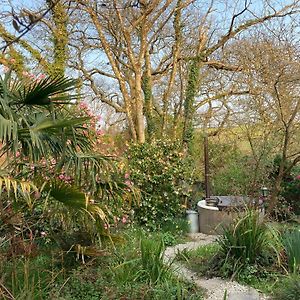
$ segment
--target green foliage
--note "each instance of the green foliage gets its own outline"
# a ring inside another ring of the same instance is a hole
[[[220,247],[216,242],[211,244],[205,245],[193,250],[189,250],[185,249],[177,253],[176,259],[180,260],[186,263],[191,270],[195,272],[201,276],[208,276],[213,275],[214,270],[213,270],[215,263],[215,258],[219,259]]]
[[[1,298],[2,300],[3,294],[8,297],[3,299],[32,299],[35,300],[47,298],[49,291],[55,286],[54,281],[62,279],[62,272],[59,270],[54,268],[53,264],[53,260],[50,255],[44,254],[35,257],[25,258],[23,257],[15,258],[4,263],[0,261],[0,268],[2,276],[2,281],[1,286],[7,288],[0,291]],[[14,296],[11,298],[9,297],[9,293]]]
[[[284,246],[285,252],[287,256],[288,265],[289,269],[290,272],[295,273],[300,272],[300,230],[295,229],[293,230],[289,230],[284,233],[282,238],[282,242]]]
[[[142,198],[140,205],[135,207],[135,217],[138,223],[146,226],[151,229],[160,228],[163,224],[175,222],[173,220],[181,215],[186,198],[189,194],[189,185],[191,181],[191,172],[188,172],[188,162],[184,159],[183,154],[180,150],[180,144],[167,141],[157,141],[152,144],[132,145],[127,152],[128,158],[128,165],[130,172],[130,181],[141,190]]]
[[[195,98],[198,92],[199,86],[200,75],[201,61],[201,57],[196,57],[192,59],[189,65],[188,74],[188,80],[186,90],[186,95],[184,103],[184,118],[183,139],[183,143],[190,148],[192,142],[194,137],[194,114],[195,110],[194,106],[195,102]]]
[[[293,209],[289,201],[288,201],[283,197],[279,195],[278,198],[278,200],[271,213],[272,218],[275,220],[279,222],[284,222],[291,221],[295,216]]]
[[[211,277],[221,277],[230,278],[234,277],[243,284],[251,286],[265,293],[270,294],[279,277],[281,275],[278,270],[271,265],[260,265],[259,263],[251,264],[247,262],[242,265],[240,264],[235,264],[234,260],[227,259],[224,264],[224,258],[220,252],[221,249],[218,243],[212,243],[198,248],[194,250],[183,250],[177,254],[176,258],[184,262],[188,268],[195,272],[200,276]]]
[[[264,293],[269,294],[273,293],[274,285],[278,282],[278,278],[282,275],[276,268],[272,268],[272,265],[265,267],[258,264],[247,264],[237,273],[237,278],[240,283],[251,286],[256,289]]]
[[[101,299],[101,294],[102,296],[103,291],[101,291],[102,286],[101,285],[101,277],[97,280],[98,274],[97,270],[89,269],[82,267],[77,270],[72,272],[69,278],[67,286],[64,291],[63,299],[69,300],[73,299],[80,300],[96,300]]]
[[[229,226],[225,227],[222,236],[217,240],[220,247],[220,258],[219,265],[225,276],[241,277],[255,274],[259,273],[262,268],[275,264],[280,264],[280,250],[281,244],[278,232],[274,229],[270,228],[262,219],[258,211],[249,209],[233,222]]]
[[[275,300],[300,300],[300,276],[298,276],[294,275],[294,276],[287,277],[280,281],[275,290],[272,299]]]
[[[248,260],[250,263],[254,263],[260,255],[262,255],[266,247],[267,240],[268,234],[268,229],[265,223],[260,220],[259,213],[252,210],[249,210],[245,215],[241,215],[236,221],[225,227],[222,236],[217,240],[222,252],[225,257],[232,257],[232,258],[240,261],[244,261]]]
[[[153,111],[152,105],[153,107],[152,100],[153,97],[152,92],[152,88],[150,80],[152,80],[145,74],[144,73],[142,80],[142,87],[144,95],[145,107],[145,114],[147,122],[147,137],[148,141],[151,141],[156,132],[157,125],[154,120],[153,115]]]
[[[152,240],[142,239],[140,248],[141,252],[141,277],[144,277],[146,281],[149,281],[154,284],[161,280],[165,280],[170,274],[168,271],[168,267],[163,263],[163,258],[165,247],[162,239],[159,243]]]
[[[278,195],[278,200],[274,209],[272,213],[276,220],[281,221],[285,221],[293,219],[295,215],[300,215],[300,179],[299,175],[300,171],[300,166],[293,166],[291,160],[286,160],[284,164],[283,178],[282,178],[280,195]],[[279,167],[281,163],[282,159],[280,155],[276,155],[274,159],[273,164],[273,169],[270,176],[273,180],[278,176],[279,171]]]
[[[133,299],[156,300],[172,299],[181,300],[203,300],[203,292],[195,287],[193,284],[183,282],[171,276],[167,281],[162,281],[155,285],[150,285],[143,282],[127,282],[126,284],[122,284],[122,282],[116,281],[114,277],[110,275],[110,271],[104,272],[99,269],[94,273],[87,269],[80,269],[82,270],[73,273],[63,290],[62,296],[61,298],[57,297],[56,299],[76,300],[105,299],[111,300],[122,299]]]
[[[163,282],[169,279],[171,275],[168,264],[164,264],[163,259],[165,248],[163,240],[161,236],[157,238],[153,237],[151,239],[144,236],[145,233],[141,233],[139,241],[136,240],[139,244],[137,248],[133,252],[131,247],[127,248],[126,250],[130,249],[129,254],[127,252],[125,259],[120,260],[119,264],[115,266],[114,273],[118,281],[125,284],[129,282],[143,282],[151,285],[155,285],[159,283],[159,282]],[[130,241],[134,243],[134,240]]]
[[[113,256],[104,257],[98,260],[97,266],[92,268],[84,266],[73,272],[59,296],[63,299],[83,299],[87,300],[97,296],[102,299],[154,299],[160,300],[165,299],[176,299],[180,300],[195,299],[203,299],[203,294],[201,290],[196,289],[194,285],[186,283],[178,279],[172,274],[168,264],[164,265],[162,259],[163,258],[164,246],[161,235],[157,235],[151,234],[151,238],[145,237],[146,233],[142,230],[138,230],[133,232],[128,232],[127,242],[117,247]],[[85,291],[88,296],[83,296]]]
[[[100,255],[97,247],[86,249],[101,239],[107,237],[108,215],[113,213],[122,206],[123,198],[130,199],[131,191],[124,183],[124,179],[120,177],[112,159],[98,153],[91,152],[94,147],[93,133],[95,120],[84,111],[77,117],[76,111],[70,107],[79,96],[73,92],[76,87],[77,81],[59,76],[55,77],[48,77],[38,80],[30,78],[18,78],[13,72],[8,72],[0,81],[0,156],[5,159],[4,170],[0,169],[0,186],[2,193],[0,208],[0,222],[5,224],[2,229],[8,241],[12,238],[18,237],[22,243],[26,244],[23,234],[38,235],[42,233],[62,247],[68,244],[67,240],[73,241],[66,250],[78,251],[78,255],[84,260],[85,253],[93,252],[95,256]],[[20,251],[14,249],[15,255],[25,255],[25,248]],[[87,238],[83,240],[74,238],[84,232]],[[81,240],[86,243],[80,245]]]
[[[252,186],[254,166],[249,157],[242,153],[234,143],[230,144],[231,143],[210,142],[210,160],[212,176],[212,187],[214,195],[248,195],[253,193]]]
[[[249,171],[245,166],[247,163],[247,158],[240,156],[238,160],[232,161],[227,161],[225,166],[217,170],[216,176],[213,177],[213,190],[216,195],[243,195],[248,194],[249,190],[250,180],[249,175]]]
[[[295,213],[296,215],[300,215],[300,180],[297,176],[297,178],[284,183],[283,186],[283,190],[281,194],[282,196],[285,200],[288,211]]]

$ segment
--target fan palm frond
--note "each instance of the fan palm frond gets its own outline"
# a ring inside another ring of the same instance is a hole
[[[6,170],[4,170],[0,169],[0,196],[3,191],[5,191],[8,195],[9,196],[14,195],[14,199],[18,199],[21,197],[26,199],[26,200],[30,199],[30,195],[32,192],[36,192],[39,190],[38,189],[35,185],[35,184],[29,181],[24,181],[13,178],[8,174]]]
[[[49,184],[46,185],[45,190],[48,190],[49,194],[54,200],[59,202],[63,204],[69,211],[73,211],[75,213],[82,213],[86,214],[90,217],[92,221],[96,222],[100,220],[102,221],[106,221],[106,215],[102,208],[97,204],[90,202],[89,197],[76,186],[71,186],[61,181],[54,180]]]
[[[67,92],[73,91],[76,86],[78,81],[73,79],[63,78],[65,77],[48,77],[42,80],[19,86],[14,92],[18,99],[20,103],[27,105],[48,105],[52,103],[59,104],[63,104],[70,103],[72,100],[80,98],[80,95],[72,95]]]
[[[30,125],[26,124],[21,127],[16,122],[4,119],[0,117],[0,140],[4,144],[2,147],[1,152],[7,152],[16,153],[20,147],[24,155],[28,157],[32,161],[36,161],[44,157],[51,156],[58,157],[65,151],[69,153],[74,153],[79,149],[82,151],[90,151],[91,147],[91,142],[89,137],[83,134],[84,129],[83,124],[88,122],[90,118],[86,117],[58,120],[53,120],[47,116],[43,116],[39,115],[35,122],[33,118],[31,118]],[[70,143],[66,143],[69,141],[73,141]]]
[[[18,125],[14,120],[7,119],[5,118],[0,114],[0,140],[2,143],[5,142],[17,139]]]

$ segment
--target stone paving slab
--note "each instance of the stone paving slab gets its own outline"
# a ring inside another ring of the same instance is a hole
[[[228,296],[227,300],[259,300],[260,298],[260,296],[258,292],[254,290],[245,293],[239,292],[233,292],[230,294],[228,294]]]

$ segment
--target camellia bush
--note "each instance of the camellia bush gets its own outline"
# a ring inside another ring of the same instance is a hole
[[[162,141],[160,140],[148,145],[148,143],[130,146],[127,153],[129,172],[126,176],[128,185],[133,185],[137,187],[141,190],[141,202],[134,208],[135,219],[139,224],[147,226],[150,229],[155,229],[166,224],[174,223],[176,218],[180,217],[186,206],[186,200],[190,193],[190,188],[192,181],[192,173],[190,169],[190,165],[181,150],[180,144],[168,141]]]

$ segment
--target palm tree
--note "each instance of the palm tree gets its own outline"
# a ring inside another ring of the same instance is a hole
[[[73,93],[77,83],[75,80],[61,77],[52,78],[48,77],[39,81],[27,79],[19,79],[9,71],[0,81],[0,156],[2,160],[0,171],[0,188],[6,192],[6,204],[10,205],[12,196],[17,201],[24,203],[32,210],[38,205],[47,206],[46,215],[51,219],[59,220],[60,226],[71,227],[80,224],[87,230],[92,231],[95,236],[103,231],[103,223],[107,222],[107,212],[102,207],[112,206],[112,201],[121,201],[128,188],[122,181],[118,183],[114,165],[111,159],[100,154],[92,152],[93,142],[85,126],[90,121],[90,117],[74,117],[74,101],[78,100],[79,96]],[[42,200],[34,200],[32,196],[38,194],[42,194]],[[3,198],[0,205],[2,212],[5,207]],[[72,178],[69,182],[63,179]],[[25,209],[22,205],[18,208]]]

